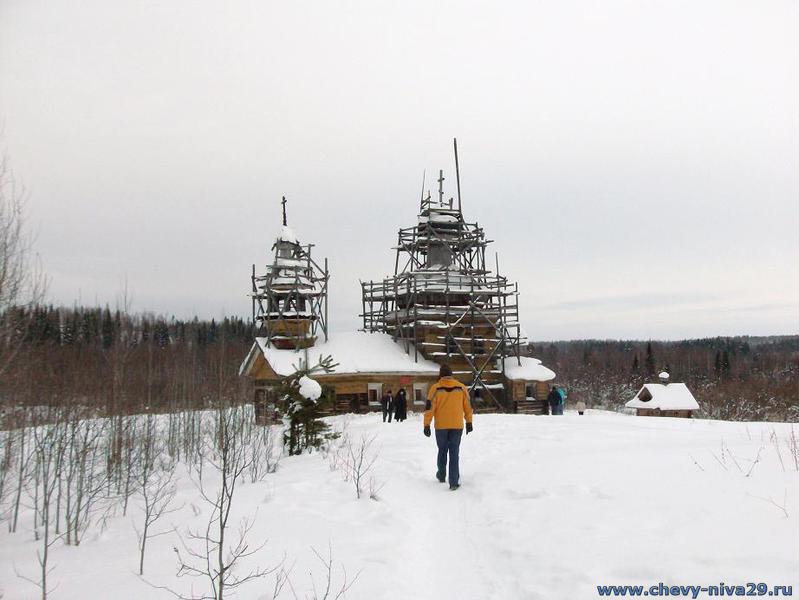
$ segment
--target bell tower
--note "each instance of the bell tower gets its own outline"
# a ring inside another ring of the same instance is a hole
[[[301,349],[313,346],[321,334],[327,341],[328,333],[327,316],[329,311],[327,298],[329,275],[327,258],[320,265],[312,257],[313,244],[301,244],[293,230],[287,225],[286,202],[285,195],[282,199],[282,227],[271,248],[271,261],[259,275],[256,265],[252,265],[252,318],[256,337],[264,337],[268,346],[283,349]]]

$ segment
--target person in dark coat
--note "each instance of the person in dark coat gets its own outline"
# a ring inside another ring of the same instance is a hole
[[[392,419],[394,407],[394,400],[390,388],[385,395],[381,399],[381,405],[383,418],[383,422],[386,422],[387,419],[389,423],[393,420]]]
[[[407,419],[407,399],[405,389],[401,387],[394,399],[395,415],[395,422],[401,422]]]
[[[558,407],[561,397],[557,390],[557,389],[554,385],[550,391],[548,395],[547,400],[549,408],[549,414],[553,415],[557,414]]]

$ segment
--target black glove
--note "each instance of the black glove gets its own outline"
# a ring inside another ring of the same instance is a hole
[[[431,430],[429,425],[424,427],[423,432],[426,437],[430,437],[431,435]]]
[[[467,422],[466,425],[466,433],[467,435],[473,431],[473,427],[472,423]]]

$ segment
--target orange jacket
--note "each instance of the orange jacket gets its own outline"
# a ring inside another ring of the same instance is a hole
[[[472,423],[473,413],[469,399],[469,391],[465,385],[451,377],[444,377],[430,387],[424,418],[424,425],[428,427],[435,418],[435,429],[464,429],[464,420],[468,423]]]

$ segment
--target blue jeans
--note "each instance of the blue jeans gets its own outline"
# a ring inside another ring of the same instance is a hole
[[[437,469],[437,476],[439,480],[443,480],[446,474],[447,460],[449,454],[449,482],[450,486],[459,484],[459,448],[463,431],[462,429],[435,429],[435,435],[438,448]]]

